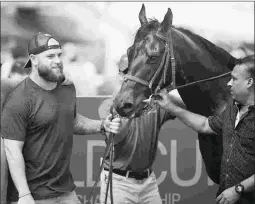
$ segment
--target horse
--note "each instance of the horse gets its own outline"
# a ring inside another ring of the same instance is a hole
[[[124,79],[120,89],[115,97],[113,106],[120,116],[125,117],[140,117],[147,106],[143,101],[163,88],[168,87],[178,90],[180,96],[187,109],[191,111],[208,117],[214,114],[218,114],[223,111],[230,97],[229,89],[226,85],[230,78],[230,72],[241,60],[234,57],[226,51],[203,37],[189,30],[172,25],[173,14],[170,7],[165,15],[163,21],[161,22],[154,18],[148,20],[146,15],[144,3],[139,13],[139,19],[141,26],[136,33],[133,45],[127,49],[128,65],[125,69],[119,70],[124,74]],[[222,141],[221,137],[213,137],[209,135],[198,134],[199,146],[208,176],[214,183],[219,184],[220,167],[222,152]]]

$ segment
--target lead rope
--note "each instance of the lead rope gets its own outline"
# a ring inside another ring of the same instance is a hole
[[[114,204],[113,199],[112,182],[112,174],[114,153],[114,134],[112,133],[110,133],[109,136],[108,142],[107,142],[105,151],[103,157],[102,164],[101,162],[100,168],[98,173],[97,178],[93,186],[88,200],[91,200],[93,193],[95,189],[96,188],[100,178],[107,155],[110,154],[109,172],[108,177],[106,192],[106,194],[104,204],[107,204],[107,200],[109,188],[110,186],[110,196],[111,204]],[[110,111],[112,114],[112,108],[113,108],[112,106]],[[100,202],[102,202],[101,200]]]
[[[105,152],[104,153],[102,162],[100,166],[100,170],[99,171],[95,182],[92,188],[92,191],[91,192],[88,200],[91,200],[93,193],[95,189],[96,188],[100,178],[101,173],[103,169],[104,164],[106,159],[106,157],[109,153],[111,149],[111,144],[110,140],[109,140],[106,146]]]
[[[220,75],[217,75],[217,76],[204,79],[203,79],[196,81],[188,83],[183,85],[177,86],[174,88],[173,88],[172,84],[164,88],[167,92],[169,92],[174,89],[180,89],[190,86],[200,83],[209,81],[217,79],[231,74],[231,71]]]
[[[105,198],[104,204],[107,204],[107,201],[109,188],[110,186],[110,196],[111,204],[114,204],[113,199],[112,182],[112,171],[113,167],[112,162],[113,164],[114,150],[114,134],[112,133],[110,133],[109,140],[111,145],[110,146],[110,158],[109,171],[107,184]]]

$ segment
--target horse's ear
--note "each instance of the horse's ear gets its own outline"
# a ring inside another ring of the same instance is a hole
[[[163,32],[167,32],[170,27],[172,26],[172,22],[173,16],[172,12],[170,8],[168,8],[168,10],[166,14],[165,15],[164,19],[161,24],[161,28]]]
[[[143,3],[142,6],[142,7],[139,13],[139,19],[142,26],[143,24],[148,22],[146,16],[145,7]]]

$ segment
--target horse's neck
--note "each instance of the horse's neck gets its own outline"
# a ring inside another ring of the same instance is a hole
[[[174,37],[178,39],[178,45],[174,49],[175,57],[177,58],[178,70],[176,74],[177,84],[180,85],[191,82],[197,81],[201,79],[209,78],[230,71],[228,68],[228,60],[230,59],[230,55],[208,41],[203,42],[202,40],[198,39],[192,39],[196,37],[191,37],[187,34],[176,29],[175,28],[176,32]],[[224,108],[229,96],[228,91],[226,84],[228,80],[225,76],[224,78],[214,81],[207,83],[200,83],[194,86],[188,87],[178,91],[179,92],[184,102],[191,111],[204,115],[210,116],[216,112],[221,112]],[[213,50],[220,53],[212,54]],[[214,56],[219,56],[219,62]],[[183,38],[180,41],[180,36]],[[208,43],[206,45],[203,43]]]
[[[183,49],[178,52],[181,53],[178,57],[180,62],[180,71],[184,72],[184,73],[188,78],[190,75],[193,80],[198,80],[203,78],[207,78],[228,72],[233,69],[235,60],[231,55],[221,48],[215,45],[209,41],[199,36],[195,35],[190,35],[178,30],[179,29],[173,29],[176,33],[176,40],[179,39],[178,44],[175,48]],[[180,39],[181,36],[181,41]]]

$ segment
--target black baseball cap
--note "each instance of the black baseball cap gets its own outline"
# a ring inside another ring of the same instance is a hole
[[[39,54],[47,50],[52,49],[61,49],[61,46],[59,42],[53,37],[49,34],[41,32],[39,32],[33,37],[28,46],[28,52],[29,56],[32,54],[37,55],[35,54]],[[31,61],[29,58],[27,62],[24,67],[25,68],[27,68],[32,66]],[[52,39],[53,39],[53,41],[49,41]]]

